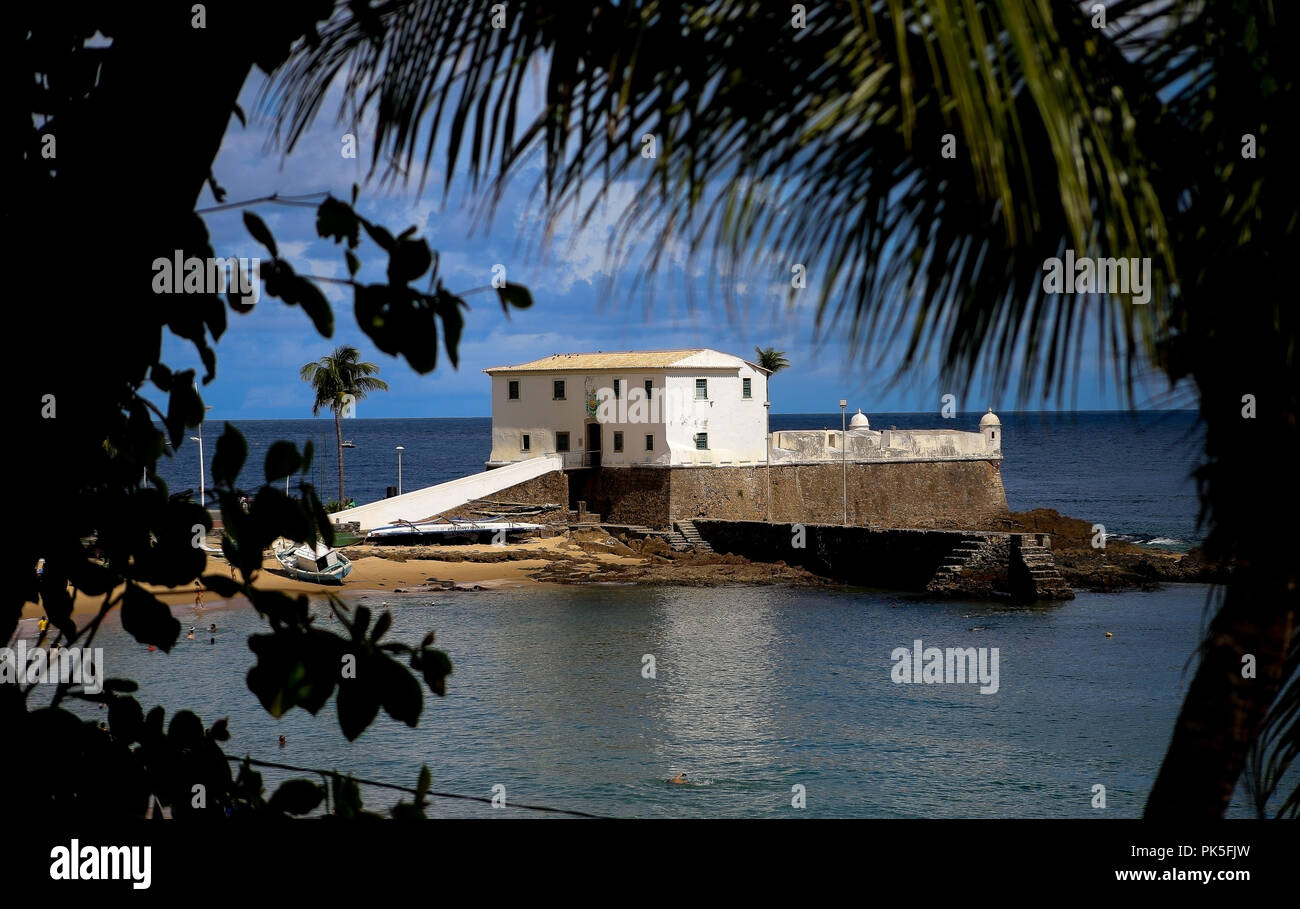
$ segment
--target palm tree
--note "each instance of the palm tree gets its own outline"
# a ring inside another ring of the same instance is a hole
[[[790,364],[783,351],[779,351],[773,347],[761,348],[754,346],[758,365],[768,371],[769,377],[789,366]]]
[[[373,376],[380,371],[374,363],[358,361],[360,354],[357,348],[347,345],[340,345],[330,354],[303,366],[300,371],[300,378],[311,386],[315,393],[312,411],[314,417],[325,407],[333,412],[336,431],[336,447],[338,458],[338,508],[345,507],[344,475],[341,421],[344,410],[374,391],[388,391],[387,383]]]
[[[290,146],[312,119],[338,74],[346,71],[346,115],[369,103],[378,111],[371,172],[394,160],[410,173],[421,153],[426,177],[440,138],[448,147],[447,175],[466,159],[475,182],[509,179],[539,146],[551,223],[599,187],[632,180],[637,188],[619,243],[653,230],[652,268],[669,242],[684,237],[692,251],[722,251],[728,277],[768,269],[788,281],[791,261],[804,265],[821,315],[844,322],[865,359],[884,348],[900,350],[908,365],[937,361],[950,387],[964,388],[978,372],[1030,396],[1064,396],[1079,366],[1084,333],[1097,336],[1100,357],[1132,403],[1146,392],[1151,374],[1195,394],[1205,433],[1205,466],[1198,472],[1207,554],[1236,567],[1205,633],[1201,657],[1146,811],[1153,816],[1221,816],[1255,746],[1247,778],[1262,809],[1290,764],[1297,732],[1298,599],[1295,552],[1300,545],[1296,374],[1296,311],[1276,289],[1291,286],[1300,183],[1280,138],[1300,105],[1295,4],[1258,0],[1118,0],[1098,5],[1020,0],[845,0],[810,7],[800,24],[786,5],[733,0],[665,4],[648,0],[542,0],[513,9],[509,28],[493,28],[492,16],[464,16],[459,0],[393,1],[356,19],[346,4],[279,73],[269,89]],[[1044,286],[1044,265],[1066,254],[1151,263],[1145,287]],[[518,118],[522,82],[534,70],[546,102],[533,120]],[[647,133],[657,138],[654,158],[639,154]],[[1245,678],[1242,657],[1253,657],[1257,671]]]

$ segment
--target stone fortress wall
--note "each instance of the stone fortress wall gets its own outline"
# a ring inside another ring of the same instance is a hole
[[[844,492],[847,473],[848,509],[847,521],[849,525],[933,528],[960,528],[986,526],[1009,513],[998,460],[832,462],[723,467],[629,468],[570,472],[570,502],[585,501],[587,509],[611,523],[667,528],[673,521],[703,519],[838,524],[844,522]]]

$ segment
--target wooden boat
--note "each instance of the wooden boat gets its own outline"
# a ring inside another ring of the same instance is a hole
[[[545,529],[545,525],[540,524],[509,521],[473,521],[453,519],[449,521],[401,522],[372,529],[366,536],[366,542],[427,542],[436,543],[491,542],[495,539],[510,539],[525,534],[538,532]]]
[[[341,584],[352,568],[352,563],[344,556],[319,540],[314,547],[309,544],[298,546],[291,545],[274,551],[275,556],[290,577],[308,582],[326,584]]]

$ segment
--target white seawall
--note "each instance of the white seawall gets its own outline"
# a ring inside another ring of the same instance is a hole
[[[509,487],[563,468],[562,460],[557,455],[530,459],[382,500],[330,514],[331,519],[337,522],[359,522],[362,532],[399,521],[419,521],[460,506],[472,500],[487,497]]]

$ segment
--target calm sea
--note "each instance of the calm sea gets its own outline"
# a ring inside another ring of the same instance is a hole
[[[335,767],[383,781],[413,784],[421,764],[430,765],[436,789],[486,797],[503,785],[508,803],[533,803],[619,816],[1137,817],[1158,769],[1186,685],[1208,594],[1202,585],[1171,585],[1159,591],[1091,594],[1051,607],[936,602],[878,591],[772,588],[521,588],[420,596],[375,593],[360,601],[394,610],[394,635],[413,644],[430,628],[456,664],[446,699],[431,699],[414,731],[383,717],[354,744],[345,742],[332,715],[270,718],[243,684],[252,657],[245,640],[261,625],[250,609],[208,610],[201,621],[219,625],[213,644],[206,633],[166,654],[148,652],[113,625],[100,635],[109,674],[141,680],[143,701],[193,709],[207,721],[230,716],[230,752],[315,767]],[[1194,541],[1196,500],[1186,476],[1196,460],[1197,438],[1190,413],[1140,416],[1005,414],[1004,475],[1012,508],[1052,507],[1142,539]],[[396,445],[404,445],[403,484],[408,490],[478,469],[488,448],[488,420],[355,420],[347,424],[349,492],[365,502],[396,483]],[[998,648],[998,691],[985,695],[973,684],[897,684],[890,652],[920,639],[926,647]],[[331,425],[323,421],[241,423],[254,449],[280,437],[300,440]],[[175,490],[196,484],[197,453],[188,445],[164,473]],[[837,426],[838,415],[773,416],[774,429]],[[934,425],[931,415],[871,415],[874,427]],[[437,812],[482,817],[496,810],[480,804],[439,801]],[[1106,809],[1092,808],[1096,785],[1105,786]],[[381,790],[366,790],[376,806],[393,801]],[[646,655],[654,656],[655,679],[643,676]],[[798,790],[806,795],[805,809],[790,805]],[[213,440],[221,427],[209,423],[204,438]],[[680,771],[690,785],[667,784]],[[978,414],[958,419],[973,428]]]

